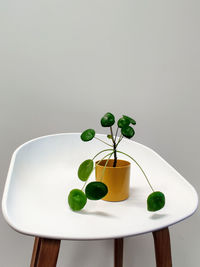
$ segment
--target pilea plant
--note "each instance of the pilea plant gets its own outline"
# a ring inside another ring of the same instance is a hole
[[[105,144],[110,147],[99,152],[91,159],[87,159],[81,163],[78,169],[78,178],[85,183],[81,189],[74,189],[70,191],[68,198],[68,203],[70,207],[73,211],[78,211],[82,209],[87,203],[87,199],[94,200],[98,200],[104,198],[108,192],[108,189],[105,183],[101,181],[95,181],[88,183],[88,180],[91,174],[94,169],[94,159],[98,156],[103,153],[107,153],[95,164],[100,164],[102,160],[106,160],[103,171],[102,178],[107,165],[112,156],[114,157],[113,163],[113,167],[117,167],[118,154],[123,154],[129,158],[139,167],[152,191],[152,192],[147,198],[147,207],[148,211],[155,211],[159,210],[164,207],[165,203],[165,197],[163,193],[159,191],[154,191],[154,190],[146,174],[138,162],[131,156],[124,152],[118,150],[118,146],[124,137],[125,138],[131,139],[135,133],[133,126],[136,125],[136,121],[130,117],[123,115],[117,122],[117,127],[115,135],[113,133],[113,126],[115,123],[115,119],[114,115],[108,112],[101,118],[101,126],[109,128],[110,131],[107,137],[110,143],[104,141],[95,136],[95,129],[88,129],[82,132],[81,136],[81,140],[85,142],[91,141],[93,138],[97,139]]]

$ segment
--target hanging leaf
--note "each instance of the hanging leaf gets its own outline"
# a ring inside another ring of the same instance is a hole
[[[93,139],[95,135],[95,131],[92,129],[88,129],[84,131],[81,135],[81,136],[82,141],[86,141],[85,142],[89,141]]]
[[[85,160],[84,163],[83,161],[79,167],[78,172],[78,176],[80,180],[85,181],[88,179],[93,170],[93,166],[94,164],[92,160],[91,159],[87,159],[89,160]]]
[[[123,115],[123,118],[128,119],[131,124],[135,125],[136,123],[136,121],[130,117]]]
[[[122,135],[127,138],[129,138],[129,139],[133,137],[135,133],[134,129],[130,126],[125,126],[127,127],[123,127],[121,130]]]
[[[107,113],[102,117],[101,121],[101,125],[104,127],[110,127],[115,123],[115,119],[114,115],[108,112],[109,113]]]
[[[123,117],[119,119],[117,125],[118,123],[118,127],[121,128],[128,126],[129,126],[130,122],[129,119]]]
[[[78,189],[73,189],[69,194],[68,199],[68,203],[70,207],[73,211],[78,211],[82,209],[85,205],[87,201],[87,198],[84,192]]]
[[[85,191],[87,198],[91,200],[98,200],[102,198],[108,193],[108,189],[106,185],[105,184],[101,182],[95,182],[97,181],[93,182],[92,182],[87,185]]]
[[[165,197],[163,193],[158,191],[152,193],[148,196],[147,201],[147,209],[150,211],[155,211],[159,210],[163,208],[165,204]]]

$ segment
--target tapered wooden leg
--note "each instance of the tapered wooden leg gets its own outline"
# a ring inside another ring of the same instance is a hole
[[[60,240],[49,239],[36,237],[35,240],[32,256],[30,267],[56,267],[57,261],[60,245]]]
[[[123,238],[118,238],[120,239],[114,239],[114,267],[123,267]]]
[[[171,249],[170,242],[170,237],[168,228],[166,228],[153,232],[153,236],[154,240],[155,251],[156,261],[157,267],[172,267]]]

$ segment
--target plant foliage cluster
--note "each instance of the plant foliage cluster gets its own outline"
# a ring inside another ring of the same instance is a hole
[[[87,142],[93,139],[97,139],[105,144],[110,147],[99,152],[91,159],[87,159],[81,163],[78,169],[78,178],[85,183],[81,189],[74,189],[70,191],[68,198],[68,203],[70,207],[73,211],[78,211],[84,208],[87,202],[87,199],[93,200],[97,200],[101,199],[107,195],[108,191],[107,185],[100,181],[95,181],[88,183],[88,180],[95,167],[94,166],[94,159],[102,153],[106,153],[97,164],[100,164],[102,160],[106,159],[106,162],[104,168],[101,181],[103,178],[104,172],[109,160],[113,156],[114,158],[113,167],[117,167],[117,162],[118,154],[122,154],[128,157],[139,167],[147,181],[150,187],[153,192],[147,197],[147,209],[150,211],[155,211],[159,210],[164,207],[165,203],[165,197],[163,193],[159,191],[154,191],[152,186],[144,171],[138,162],[131,156],[124,152],[118,150],[118,146],[124,137],[125,138],[131,139],[135,133],[133,126],[136,125],[136,121],[130,117],[123,115],[117,122],[117,126],[115,136],[113,133],[113,126],[115,123],[115,117],[112,113],[108,112],[101,118],[100,122],[102,127],[109,128],[110,132],[107,136],[108,140],[111,140],[111,144],[102,140],[95,136],[95,129],[88,129],[83,132],[80,137],[82,141]]]

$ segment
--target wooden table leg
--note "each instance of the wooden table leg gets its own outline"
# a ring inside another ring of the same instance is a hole
[[[60,240],[49,239],[36,237],[35,240],[32,256],[30,267],[56,267],[57,261],[60,245]]]
[[[123,238],[118,238],[120,239],[114,239],[114,267],[123,267]]]
[[[157,267],[172,267],[171,249],[170,244],[170,237],[168,227],[157,231],[154,231],[153,234],[155,250],[156,261]]]

